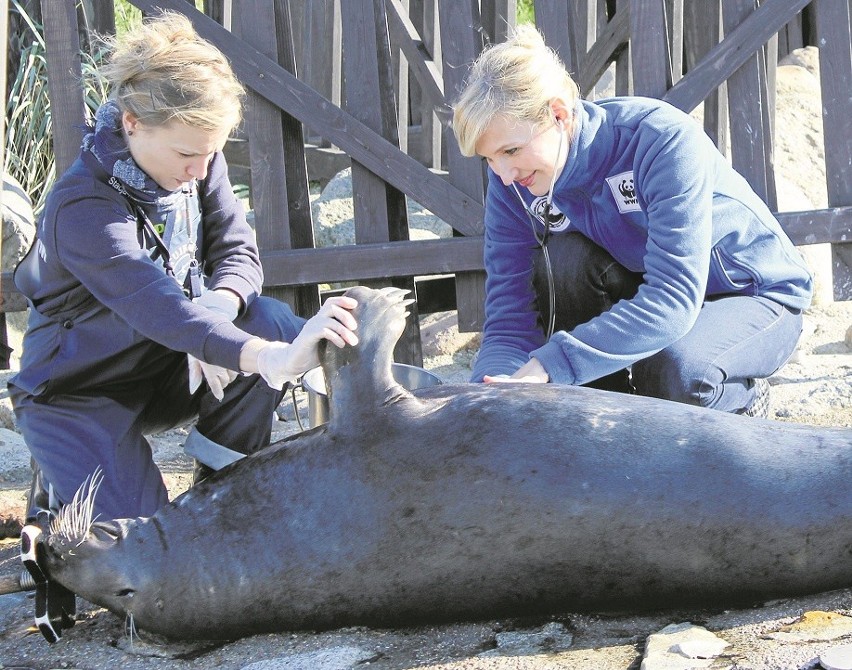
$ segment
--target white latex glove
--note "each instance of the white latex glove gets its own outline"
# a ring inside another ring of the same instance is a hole
[[[238,375],[238,373],[219,366],[206,363],[194,357],[190,354],[187,354],[188,359],[189,377],[189,389],[191,394],[195,393],[201,385],[202,380],[206,380],[209,387],[215,398],[220,401],[224,399],[224,390]]]
[[[343,296],[327,299],[317,314],[305,323],[300,333],[291,344],[280,342],[266,342],[257,355],[257,370],[271,388],[282,390],[285,383],[295,381],[297,377],[310,369],[319,365],[318,346],[319,340],[326,339],[339,348],[348,345],[357,345],[358,339],[354,332],[358,325],[350,312],[358,304],[353,298]]]
[[[206,363],[187,353],[189,377],[189,390],[192,395],[198,390],[202,381],[206,380],[209,387],[215,398],[220,401],[224,398],[224,388],[234,380],[238,373],[219,366]],[[229,321],[233,321],[237,316],[239,311],[239,300],[235,295],[228,292],[208,290],[198,298],[194,302],[226,317]]]
[[[508,383],[512,382],[531,383],[547,383],[549,380],[549,375],[539,361],[533,357],[523,366],[511,376],[503,374],[499,375],[485,375],[483,379],[484,383]]]

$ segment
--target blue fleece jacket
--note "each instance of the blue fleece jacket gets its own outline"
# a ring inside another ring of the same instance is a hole
[[[732,294],[765,296],[794,309],[806,309],[812,296],[812,280],[803,260],[766,205],[728,163],[693,119],[665,102],[637,97],[578,102],[575,112],[575,130],[566,163],[553,188],[552,235],[576,231],[590,238],[629,270],[643,273],[643,282],[634,298],[620,301],[608,311],[569,332],[556,332],[547,343],[539,324],[531,273],[538,247],[532,228],[533,222],[540,237],[545,229],[540,219],[527,216],[520,197],[535,214],[544,202],[521,187],[505,186],[490,169],[485,218],[486,319],[481,350],[471,380],[481,382],[483,375],[512,374],[532,356],[540,361],[554,383],[583,384],[616,371],[665,348],[690,331],[706,296]]]

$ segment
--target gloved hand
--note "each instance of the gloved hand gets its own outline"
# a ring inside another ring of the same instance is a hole
[[[483,379],[484,383],[509,383],[513,382],[530,383],[547,383],[549,380],[549,375],[537,358],[533,357],[511,376],[503,374],[499,375],[485,375]]]
[[[237,377],[238,373],[216,365],[206,363],[196,358],[190,354],[187,354],[188,359],[189,379],[189,388],[190,394],[194,394],[201,385],[202,380],[206,380],[209,387],[215,398],[220,401],[224,399],[224,389]]]
[[[187,354],[189,375],[189,391],[193,395],[201,385],[202,380],[206,380],[211,391],[216,399],[220,401],[224,398],[224,388],[236,378],[237,372],[201,361],[190,354]],[[236,295],[226,291],[207,290],[198,298],[194,302],[226,317],[230,322],[238,316],[240,300]]]
[[[285,383],[294,381],[300,375],[319,364],[317,344],[325,338],[340,349],[347,344],[354,346],[359,340],[353,331],[357,328],[357,323],[350,312],[358,304],[353,298],[342,296],[328,299],[316,315],[306,322],[299,334],[291,344],[280,342],[267,342],[257,353],[257,370],[271,388],[282,390]]]

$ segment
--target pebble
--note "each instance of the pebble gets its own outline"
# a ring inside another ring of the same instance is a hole
[[[713,634],[704,628],[687,622],[676,624],[670,624],[648,638],[640,670],[690,670],[711,666],[715,657],[722,653],[729,643]]]
[[[375,653],[358,647],[348,646],[337,646],[310,652],[301,653],[255,662],[243,667],[242,670],[348,670],[375,658]]]
[[[791,624],[782,626],[777,631],[766,634],[764,638],[787,642],[812,642],[832,640],[852,634],[852,618],[838,613],[815,610],[806,612]]]
[[[834,647],[821,654],[819,658],[821,666],[826,670],[852,670],[852,643],[840,646]]]
[[[556,653],[568,649],[573,643],[573,636],[561,623],[551,622],[536,630],[529,630],[502,632],[495,635],[497,648],[479,654],[480,657],[491,657],[507,655],[517,656],[547,653]]]

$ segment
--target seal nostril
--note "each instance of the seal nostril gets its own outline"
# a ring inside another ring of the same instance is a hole
[[[119,597],[131,597],[135,594],[135,590],[130,588],[126,588],[119,591],[115,594]]]

